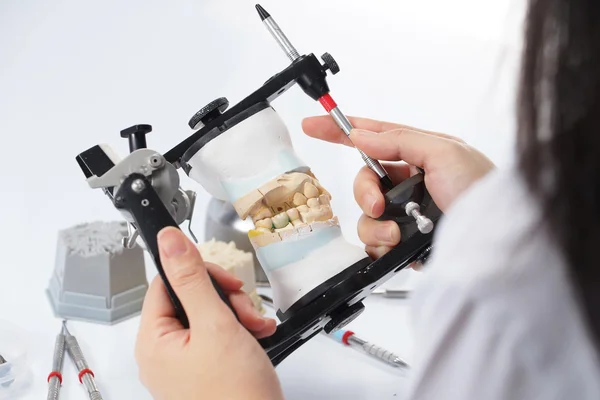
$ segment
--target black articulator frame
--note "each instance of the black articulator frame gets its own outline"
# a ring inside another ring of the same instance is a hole
[[[426,235],[418,232],[414,217],[406,215],[405,206],[407,202],[412,201],[420,205],[420,211],[436,225],[442,214],[436,206],[425,188],[422,172],[401,183],[385,194],[387,203],[386,210],[381,219],[396,221],[400,225],[402,239],[401,243],[380,259],[373,261],[368,258],[356,264],[319,286],[284,313],[277,312],[281,322],[273,336],[259,340],[275,366],[322,330],[328,333],[343,327],[361,313],[364,309],[362,301],[375,289],[413,262],[424,262],[430,253],[434,230]],[[300,56],[282,71],[268,80],[264,85],[227,111],[228,101],[223,98],[213,101],[193,116],[189,123],[194,130],[200,123],[203,127],[163,155],[166,161],[189,172],[185,155],[187,151],[199,142],[207,142],[251,115],[260,105],[269,104],[296,83],[315,101],[330,91],[326,82],[327,68],[335,73],[339,68],[331,56],[327,54],[322,57],[325,62],[323,66],[313,54]],[[116,208],[127,211],[134,217],[136,228],[144,241],[170,294],[179,319],[187,326],[187,316],[164,274],[158,252],[157,235],[162,228],[177,225],[147,178],[143,175],[129,174],[124,180],[115,194],[111,188],[105,189],[105,193],[110,197]],[[95,146],[77,155],[77,160],[86,177],[101,176],[115,165],[100,146]],[[149,126],[139,125],[123,132],[122,136],[129,138],[131,152],[146,145],[140,137]],[[143,182],[143,190],[134,191],[132,187],[140,188],[139,181]],[[222,299],[227,302],[221,290],[217,287]]]

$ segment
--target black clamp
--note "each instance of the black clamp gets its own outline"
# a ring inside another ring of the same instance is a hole
[[[327,52],[320,56],[324,63],[323,67],[324,66],[325,70],[330,70],[330,72],[334,75],[341,71],[335,59]]]

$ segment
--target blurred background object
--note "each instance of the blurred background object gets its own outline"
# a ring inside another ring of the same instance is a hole
[[[253,259],[255,279],[257,285],[262,286],[268,286],[269,282],[257,258],[253,247],[248,237],[248,231],[255,228],[251,219],[241,220],[235,210],[232,204],[215,198],[211,198],[205,211],[205,218],[204,241],[214,240],[226,242],[234,242],[237,249],[251,253]]]
[[[257,292],[256,276],[255,273],[256,269],[255,258],[252,252],[245,251],[237,248],[236,243],[232,241],[227,242],[212,239],[198,245],[200,253],[204,261],[213,263],[230,272],[244,283],[242,290],[246,292],[252,300],[256,310],[262,313],[265,312],[261,299]]]

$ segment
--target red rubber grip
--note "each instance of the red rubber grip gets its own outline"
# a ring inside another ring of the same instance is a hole
[[[337,107],[337,105],[330,95],[329,94],[325,94],[318,100],[328,113],[333,109]]]
[[[80,371],[79,375],[79,379],[80,383],[83,383],[82,380],[83,375],[88,374],[88,373],[94,377],[94,373],[89,369],[84,369]]]
[[[56,377],[58,378],[61,385],[62,385],[62,376],[60,372],[54,371],[50,373],[47,379],[47,383],[48,382],[54,377]]]

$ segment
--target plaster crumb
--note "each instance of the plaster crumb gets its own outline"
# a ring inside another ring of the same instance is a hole
[[[117,254],[123,251],[122,239],[128,235],[127,227],[126,223],[120,221],[110,222],[97,221],[93,222],[79,224],[59,232],[59,237],[62,243],[66,246],[68,255],[79,255],[83,257],[91,257],[103,254]]]
[[[251,253],[238,249],[233,241],[228,242],[212,240],[199,244],[198,248],[202,257],[205,261],[214,263],[228,270],[232,268],[240,268],[254,263],[253,257]]]

